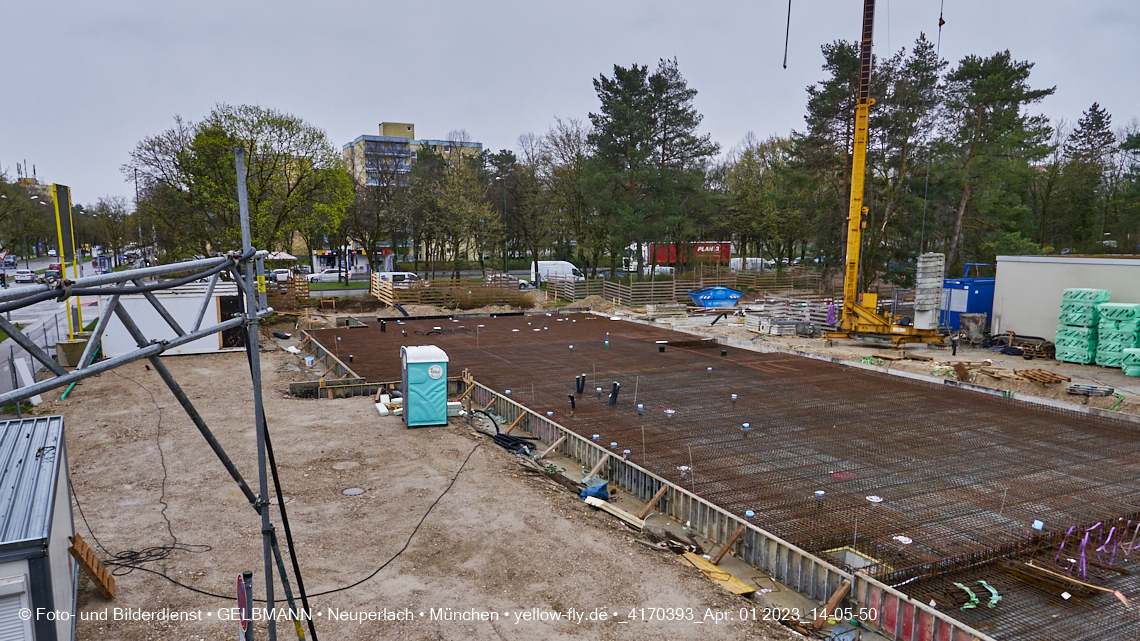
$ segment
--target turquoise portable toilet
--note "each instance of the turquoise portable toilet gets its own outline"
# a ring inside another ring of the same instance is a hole
[[[401,346],[402,379],[404,400],[403,413],[404,421],[409,428],[447,424],[447,354],[436,345]]]

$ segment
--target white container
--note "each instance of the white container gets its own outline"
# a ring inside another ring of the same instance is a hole
[[[305,364],[307,367],[311,367],[314,365],[315,361],[315,357],[311,355],[307,355],[309,356],[305,356],[304,361],[305,359]]]

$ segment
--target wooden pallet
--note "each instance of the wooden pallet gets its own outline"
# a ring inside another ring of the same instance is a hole
[[[1044,384],[1052,384],[1064,382],[1071,382],[1071,378],[1048,370],[1036,369],[1028,369],[1024,370],[1015,370],[1016,374],[1021,377],[1032,381]]]
[[[1029,380],[1012,371],[1000,368],[983,367],[978,369],[979,372],[996,379],[1023,380]]]

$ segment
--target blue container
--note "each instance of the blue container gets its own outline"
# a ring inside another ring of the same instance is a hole
[[[447,369],[448,357],[444,351],[436,346],[401,346],[401,355],[403,394],[403,420],[409,428],[416,427],[447,424]]]
[[[986,326],[990,325],[992,318],[995,278],[990,277],[978,278],[945,279],[944,284],[939,326],[943,328],[948,328],[952,331],[958,331],[960,327],[959,315],[963,313],[983,313],[987,315]]]
[[[687,293],[696,306],[710,308],[732,307],[736,305],[744,292],[721,286],[715,286]]]

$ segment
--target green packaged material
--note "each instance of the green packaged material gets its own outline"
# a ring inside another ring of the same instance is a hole
[[[1110,330],[1132,332],[1136,332],[1140,331],[1140,319],[1128,321],[1114,321],[1101,319],[1099,322],[1099,327],[1101,331]]]
[[[1056,339],[1059,340],[1066,338],[1093,340],[1097,340],[1098,336],[1098,327],[1086,327],[1063,325],[1058,325],[1056,332]]]
[[[1109,351],[1097,350],[1095,360],[1096,364],[1101,366],[1118,368],[1122,367],[1122,361],[1123,359],[1121,351]]]
[[[1126,365],[1140,365],[1140,348],[1129,348],[1122,350],[1123,363]]]
[[[1111,291],[1102,289],[1076,288],[1064,289],[1063,297],[1062,301],[1069,302],[1079,302],[1089,304],[1108,302],[1111,296]]]
[[[1067,313],[1096,313],[1099,305],[1076,302],[1063,301],[1060,306],[1060,311],[1062,314]]]
[[[1098,343],[1097,339],[1092,339],[1072,338],[1066,337],[1064,338],[1058,337],[1055,341],[1056,348],[1059,350],[1064,349],[1070,350],[1087,351],[1091,352],[1096,351]]]
[[[1055,355],[1056,360],[1060,361],[1083,364],[1093,363],[1095,356],[1095,351],[1073,350],[1058,348]]]
[[[1132,321],[1140,318],[1140,304],[1122,303],[1101,303],[1097,305],[1099,315],[1102,320],[1123,321]]]
[[[1081,312],[1062,312],[1059,316],[1058,320],[1059,324],[1088,327],[1092,327],[1098,325],[1098,317],[1094,307],[1091,311]]]
[[[1123,373],[1129,376],[1140,376],[1140,348],[1130,348],[1122,351],[1122,365]]]
[[[1106,351],[1121,352],[1125,349],[1136,347],[1135,341],[1120,342],[1118,341],[1103,341],[1103,340],[1099,342],[1098,341],[1096,349],[1099,351]]]
[[[1099,332],[1099,341],[1107,343],[1120,343],[1127,347],[1140,346],[1137,342],[1137,338],[1140,334],[1135,331],[1108,329],[1104,329]]]

